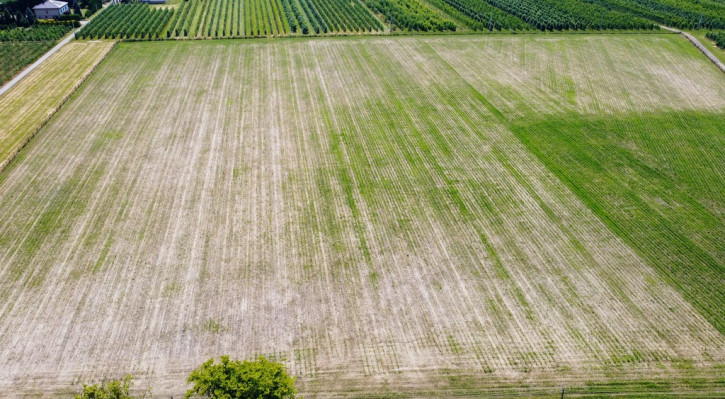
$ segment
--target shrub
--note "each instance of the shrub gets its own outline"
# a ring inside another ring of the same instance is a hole
[[[132,396],[130,392],[133,385],[133,377],[130,375],[126,375],[123,379],[113,380],[100,384],[88,385],[84,384],[82,393],[75,396],[75,399],[123,399],[144,398],[148,395],[150,395],[150,390],[145,391],[139,396]]]
[[[198,369],[193,371],[187,381],[193,384],[193,388],[186,392],[186,398],[197,396],[219,399],[249,399],[293,398],[296,391],[294,387],[294,379],[289,376],[282,364],[270,361],[261,356],[255,361],[244,361],[230,360],[229,356],[221,356],[220,363],[215,364],[213,358],[202,364]]]

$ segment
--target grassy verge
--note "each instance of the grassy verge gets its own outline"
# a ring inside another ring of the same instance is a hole
[[[693,30],[689,31],[686,31],[699,40],[702,44],[722,62],[725,63],[725,50],[717,47],[714,42],[706,37],[708,30]]]
[[[75,42],[64,47],[0,98],[0,120],[4,121],[0,128],[0,169],[2,169],[43,124],[48,120],[110,50],[114,46],[112,42],[92,43],[79,43]]]

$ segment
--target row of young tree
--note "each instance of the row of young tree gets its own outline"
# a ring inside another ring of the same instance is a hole
[[[214,359],[210,359],[191,373],[187,380],[193,386],[185,393],[185,398],[199,397],[203,398],[234,399],[294,399],[296,392],[295,385],[295,379],[289,376],[285,368],[281,363],[270,361],[263,357],[259,357],[254,361],[244,361],[230,360],[229,356],[221,356],[219,363],[215,363]],[[133,382],[133,377],[128,375],[121,379],[93,385],[83,385],[83,391],[74,399],[126,399],[145,398],[151,395],[151,389],[147,389],[137,394],[132,394]]]
[[[357,33],[379,31],[385,30],[383,24],[372,14],[370,10],[357,0],[282,0],[284,12],[293,33],[309,34],[334,33]]]
[[[178,37],[184,37],[189,36],[191,25],[199,9],[200,2],[187,0],[181,3],[170,22],[169,32],[169,36]]]
[[[187,0],[182,2],[168,24],[166,37],[171,38],[195,37],[202,38],[280,36],[291,34],[357,33],[383,31],[385,25],[359,0]]]
[[[0,41],[0,85],[9,80],[19,72],[27,65],[33,62],[48,50],[54,46],[55,41],[31,41],[27,42],[9,41]]]
[[[495,7],[483,0],[427,0],[437,7],[453,15],[460,13],[463,17],[465,24],[470,28],[477,31],[510,30],[524,30],[533,29],[533,27],[519,18],[500,9]]]
[[[279,0],[245,0],[243,5],[244,17],[244,27],[245,35],[249,37],[286,35],[290,32],[289,25],[283,14],[282,6]]]
[[[36,24],[28,28],[20,28],[22,27],[0,30],[0,42],[11,41],[57,41],[68,33],[74,26],[74,22],[65,22],[49,23],[45,22]]]
[[[169,29],[171,37],[195,37],[204,38],[277,36],[287,35],[290,31],[289,24],[283,13],[282,4],[277,0],[186,0],[181,5],[178,13],[178,17],[172,20]]]
[[[114,5],[81,31],[79,38],[121,38],[148,39],[180,37],[193,37],[202,38],[279,36],[293,34],[361,33],[385,30],[383,20],[390,25],[392,30],[417,31],[456,31],[456,24],[443,16],[446,11],[472,30],[597,30],[616,29],[637,30],[657,28],[655,21],[678,27],[725,28],[725,0],[446,0],[427,0],[444,13],[436,12],[419,0],[184,0],[175,12],[170,9],[152,9],[144,4]]]
[[[57,41],[73,29],[77,22],[44,21],[35,22],[27,28],[13,24],[3,25],[4,29],[0,29],[0,85],[13,77],[26,66],[36,60],[55,45]]]
[[[634,30],[653,29],[657,26],[651,21],[623,12],[608,9],[602,6],[585,2],[581,0],[485,0],[490,4],[515,16],[541,30],[588,30],[617,29]]]
[[[668,26],[684,29],[697,29],[701,28],[712,29],[725,29],[725,2],[718,0],[583,0],[589,3],[597,4],[610,9],[616,10],[652,20]]]
[[[77,38],[86,39],[112,38],[131,39],[156,39],[162,37],[164,30],[174,13],[174,9],[153,9],[146,4],[137,3],[135,4],[120,4],[112,5],[105,11],[95,18],[77,34]]]
[[[725,49],[725,32],[716,32],[712,31],[714,32],[708,32],[706,35],[707,38],[715,42],[717,46],[723,49]]]
[[[376,12],[385,16],[386,20],[390,23],[392,30],[418,31],[426,32],[429,31],[455,31],[456,27],[455,23],[448,19],[442,17],[433,11],[426,5],[417,0],[363,0],[367,6]]]

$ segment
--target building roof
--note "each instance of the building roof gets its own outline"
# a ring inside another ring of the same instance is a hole
[[[34,10],[45,9],[59,9],[67,5],[69,3],[55,0],[48,0],[43,3],[35,6],[33,8]]]

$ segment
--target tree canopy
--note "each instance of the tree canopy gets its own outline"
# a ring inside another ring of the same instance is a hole
[[[270,361],[261,356],[255,361],[244,361],[230,360],[229,356],[221,356],[220,363],[215,364],[213,358],[204,363],[189,376],[188,381],[194,385],[186,394],[187,398],[197,396],[219,399],[252,399],[293,398],[296,391],[294,387],[294,379],[289,376],[282,364]]]

